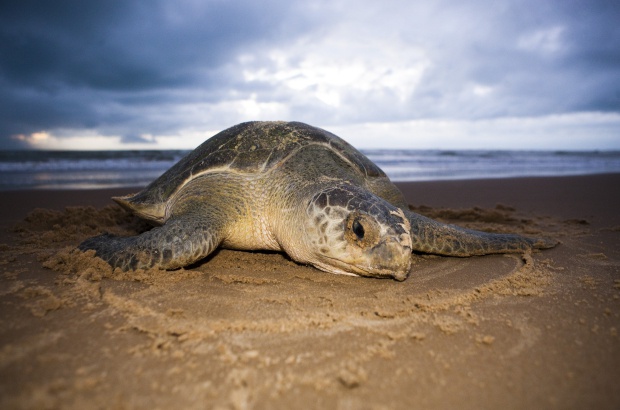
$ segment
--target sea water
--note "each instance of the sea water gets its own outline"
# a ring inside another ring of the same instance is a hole
[[[590,152],[558,151],[413,150],[361,150],[395,181],[420,181],[437,180],[577,175],[620,172],[620,151],[594,151]],[[185,156],[190,151],[171,151],[137,150],[133,151],[0,151],[0,190],[33,189],[83,189],[145,186]]]

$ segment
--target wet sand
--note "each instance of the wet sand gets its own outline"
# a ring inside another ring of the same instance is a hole
[[[280,253],[221,251],[195,266],[177,271],[114,272],[101,260],[71,251],[82,240],[103,231],[128,235],[147,228],[111,203],[108,197],[132,190],[2,192],[0,220],[0,408],[137,408],[202,408],[466,409],[585,408],[612,409],[620,406],[620,212],[620,174],[594,176],[399,183],[415,211],[469,228],[555,238],[562,243],[554,249],[523,255],[458,258],[416,255],[410,276],[405,282],[337,276],[296,264]]]

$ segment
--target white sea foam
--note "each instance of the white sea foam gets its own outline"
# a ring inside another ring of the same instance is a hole
[[[502,151],[451,151],[429,150],[365,150],[365,154],[384,170],[395,181],[408,181],[487,178],[534,176],[572,175],[620,172],[620,152]],[[73,152],[14,151],[0,153],[0,190],[27,189],[73,189],[136,186],[145,186],[183,157],[188,151],[121,151]]]

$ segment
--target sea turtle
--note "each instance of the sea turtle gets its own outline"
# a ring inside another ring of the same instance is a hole
[[[133,237],[117,237],[106,234],[88,239],[78,246],[82,250],[94,249],[98,257],[123,270],[155,267],[169,269],[184,267],[203,259],[219,246],[232,249],[285,251],[294,261],[334,273],[404,280],[409,274],[412,251],[461,257],[497,253],[523,252],[533,248],[542,249],[554,246],[555,242],[544,239],[532,239],[516,235],[484,233],[438,222],[410,211],[401,192],[394,186],[383,171],[365,156],[342,139],[324,130],[298,122],[248,122],[231,127],[210,138],[137,194],[112,198],[124,208],[160,226]]]

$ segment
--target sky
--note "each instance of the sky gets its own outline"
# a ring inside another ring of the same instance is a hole
[[[435,0],[423,1],[401,0],[166,0],[58,0],[52,1],[0,0],[0,149],[191,149],[221,130],[241,122],[256,120],[292,120],[305,122],[334,132],[359,148],[620,150],[620,3],[616,0]]]

